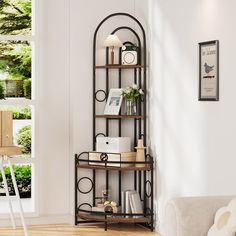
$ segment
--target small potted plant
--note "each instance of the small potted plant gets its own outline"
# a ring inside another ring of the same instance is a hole
[[[136,115],[137,110],[136,107],[136,101],[138,97],[144,94],[143,90],[138,87],[138,85],[134,84],[132,86],[128,86],[128,87],[122,89],[122,95],[125,101],[126,115]]]

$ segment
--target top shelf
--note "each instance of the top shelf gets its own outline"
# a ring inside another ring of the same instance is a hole
[[[142,65],[127,65],[113,64],[109,64],[107,65],[101,65],[94,67],[97,69],[129,69],[140,68],[144,68],[144,66]]]

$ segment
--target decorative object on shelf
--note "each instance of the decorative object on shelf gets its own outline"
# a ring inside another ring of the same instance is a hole
[[[132,99],[128,99],[126,100],[125,101],[125,107],[126,115],[136,115],[137,111],[136,102],[136,100]]]
[[[108,36],[105,41],[104,44],[105,47],[109,47],[111,51],[110,57],[111,61],[111,65],[115,64],[114,63],[114,48],[118,48],[123,46],[123,45],[117,36],[118,35],[112,34],[108,35]]]
[[[133,45],[123,45],[121,51],[121,59],[122,65],[137,65],[138,63],[138,54],[139,48],[137,46]]]
[[[99,152],[106,152],[115,153],[130,152],[131,150],[131,138],[129,137],[97,137],[96,140],[96,151]]]
[[[102,208],[103,207],[105,202],[108,201],[109,195],[111,191],[108,189],[104,189],[100,190],[102,191],[102,197],[96,197],[96,199],[100,199],[101,200],[97,203],[97,207]]]
[[[137,151],[136,158],[136,162],[145,162],[145,151],[146,147],[144,147],[143,140],[144,139],[140,139],[139,138],[137,147],[135,147]],[[145,167],[145,164],[136,164],[136,167]]]
[[[199,98],[198,96],[199,101],[218,101],[219,99],[219,43],[218,39],[213,41],[203,42],[199,43]]]
[[[102,190],[103,198],[103,203],[108,200],[109,195],[110,191],[109,189],[104,189]]]
[[[128,86],[128,87],[122,89],[122,93],[121,93],[125,101],[125,111],[126,115],[136,115],[137,111],[136,105],[137,101],[137,98],[142,95],[144,95],[144,94],[143,90],[138,87],[138,85],[134,84],[132,86]]]
[[[108,201],[104,202],[104,212],[111,213],[117,213],[118,211],[117,203],[113,201]]]
[[[104,113],[104,114],[109,115],[118,115],[119,113],[122,102],[122,96],[121,94],[122,90],[120,89],[110,89],[109,94],[105,108]]]
[[[97,206],[96,207],[92,207],[92,209],[91,209],[93,213],[99,212],[112,213],[118,213],[118,207],[116,202],[114,201],[107,201],[109,200],[106,201],[102,204],[97,204]]]

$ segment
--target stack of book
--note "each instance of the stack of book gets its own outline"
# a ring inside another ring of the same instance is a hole
[[[122,191],[121,200],[121,209],[122,213],[129,214],[143,214],[143,208],[139,193],[137,191],[133,190],[128,190],[126,191]],[[140,216],[133,216],[135,218],[142,217]],[[126,216],[127,218],[132,216]]]

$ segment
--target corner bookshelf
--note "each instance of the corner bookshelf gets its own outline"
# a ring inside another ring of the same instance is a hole
[[[97,27],[94,34],[93,45],[93,132],[92,136],[93,146],[92,151],[96,150],[96,138],[99,136],[107,137],[111,135],[111,130],[114,125],[117,132],[117,137],[122,137],[125,122],[132,126],[132,130],[129,136],[132,138],[133,147],[137,143],[138,139],[143,139],[146,146],[147,129],[146,126],[147,121],[146,108],[146,72],[147,68],[146,61],[146,38],[144,29],[140,22],[130,14],[124,13],[114,13],[103,19]],[[144,162],[128,162],[133,166],[125,167],[114,167],[110,164],[127,164],[127,162],[102,160],[96,162],[92,164],[89,160],[89,151],[75,154],[75,224],[103,222],[106,231],[109,223],[135,223],[140,224],[148,228],[152,231],[154,230],[154,217],[153,196],[154,192],[153,175],[153,158],[147,153]],[[102,25],[110,20],[117,17],[121,17],[133,20],[138,28],[138,32],[128,26],[120,26],[114,29],[111,34],[117,33],[121,31],[131,35],[135,38],[135,42],[123,41],[123,44],[136,44],[139,49],[137,65],[122,65],[121,60],[121,49],[119,52],[119,64],[108,64],[109,56],[109,52],[108,48],[104,49],[104,57],[106,61],[104,65],[97,64],[97,53],[101,46],[98,45],[97,36],[101,29]],[[104,178],[106,189],[109,189],[110,177],[116,178],[116,185],[112,187],[118,191],[117,202],[120,207],[122,198],[121,193],[124,189],[123,177],[124,173],[129,173],[132,177],[132,181],[133,189],[139,193],[143,207],[143,214],[132,214],[119,211],[118,213],[104,212],[93,212],[91,207],[96,206],[99,197],[98,196],[99,177]],[[137,115],[126,115],[122,114],[116,115],[103,115],[102,111],[98,112],[98,103],[106,103],[110,87],[110,80],[113,79],[117,80],[117,88],[122,88],[125,78],[125,72],[130,73],[131,70],[132,76],[132,83],[136,84],[144,91],[144,95],[137,102]],[[97,70],[104,70],[105,74],[105,84],[102,88],[98,81],[101,79]],[[88,188],[86,191],[81,189],[81,185],[83,181],[89,181]],[[100,119],[105,124],[101,133],[101,127],[97,124]],[[117,73],[116,77],[111,76],[110,69],[113,73]],[[103,94],[103,99],[99,98],[99,93]],[[142,167],[137,167],[137,164],[142,164]],[[82,200],[86,197],[86,201]]]

